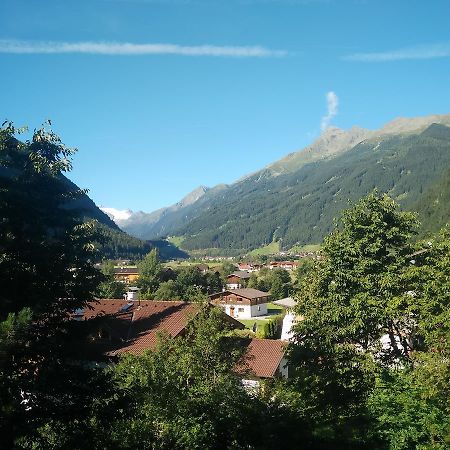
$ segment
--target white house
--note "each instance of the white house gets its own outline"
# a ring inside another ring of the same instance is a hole
[[[233,289],[211,295],[210,298],[212,304],[222,307],[228,315],[236,319],[248,319],[259,316],[267,315],[267,304],[269,301],[269,293],[250,288],[244,288],[242,289]]]

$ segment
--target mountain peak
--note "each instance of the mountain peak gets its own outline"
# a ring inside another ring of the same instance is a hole
[[[130,218],[133,213],[132,211],[128,209],[124,210],[119,210],[114,208],[104,207],[100,207],[101,210],[110,217],[113,221],[117,223],[117,221],[124,221]]]
[[[203,185],[200,185],[180,200],[176,205],[177,205],[181,207],[187,206],[195,202],[201,198],[209,189],[209,188]]]

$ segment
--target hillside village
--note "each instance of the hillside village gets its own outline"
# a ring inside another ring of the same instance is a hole
[[[289,342],[292,338],[292,315],[289,311],[295,306],[295,301],[290,298],[281,299],[279,293],[262,291],[248,286],[261,273],[277,275],[289,283],[291,290],[296,279],[296,271],[301,264],[297,261],[270,261],[265,264],[249,262],[228,262],[225,273],[222,267],[206,262],[185,264],[183,268],[203,276],[208,275],[219,277],[218,291],[209,294],[207,300],[208,307],[223,311],[223,319],[231,330],[241,330],[240,337],[242,356],[234,368],[246,388],[255,389],[261,380],[277,378],[287,378],[289,373],[288,363],[285,355]],[[167,335],[173,338],[185,335],[188,324],[193,320],[201,307],[199,302],[181,301],[167,298],[162,301],[141,299],[139,286],[144,286],[140,280],[141,273],[148,277],[145,266],[130,265],[130,260],[110,261],[110,282],[123,286],[123,298],[103,299],[88,303],[87,307],[76,311],[73,315],[73,320],[84,323],[85,331],[84,344],[80,346],[84,358],[88,355],[92,363],[114,363],[123,354],[139,355],[148,350],[154,350],[158,342],[158,336]],[[167,274],[160,279],[172,278],[175,272],[170,264],[157,268],[160,263],[154,251],[148,258],[152,258],[156,269]],[[299,257],[317,259],[318,253],[307,252]]]

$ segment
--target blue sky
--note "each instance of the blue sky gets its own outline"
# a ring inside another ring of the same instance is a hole
[[[90,189],[90,195],[100,206],[149,211],[175,202],[197,186],[230,182],[308,144],[320,134],[322,123],[347,128],[356,125],[374,129],[397,116],[413,116],[450,112],[450,2],[445,0],[47,0],[2,0],[0,4],[0,117],[34,129],[49,117],[65,143],[79,148],[70,177],[81,187]]]

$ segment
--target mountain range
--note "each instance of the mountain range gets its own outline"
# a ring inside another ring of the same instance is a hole
[[[401,118],[393,120],[377,131],[356,127],[346,130],[330,127],[312,144],[228,185],[219,185],[212,188],[201,186],[174,205],[149,213],[127,211],[121,215],[111,209],[103,208],[120,228],[134,236],[144,239],[152,239],[164,236],[177,236],[185,250],[218,251],[225,254],[241,253],[278,240],[285,250],[297,245],[317,243],[332,229],[333,219],[348,205],[348,201],[354,201],[376,188],[391,195],[404,208],[418,211],[424,230],[434,231],[450,219],[448,206],[450,170],[450,114],[413,118]]]

